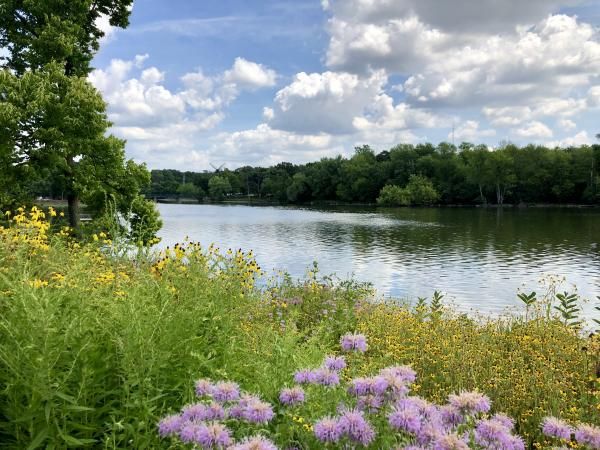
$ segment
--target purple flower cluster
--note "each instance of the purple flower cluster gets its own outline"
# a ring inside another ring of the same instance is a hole
[[[304,369],[295,372],[294,377],[294,381],[299,384],[316,384],[329,387],[339,385],[340,381],[339,374],[346,366],[346,362],[344,357],[327,356],[320,367],[314,370]]]
[[[313,428],[316,438],[324,443],[336,443],[345,438],[349,439],[351,442],[360,444],[367,447],[375,438],[375,431],[365,417],[362,411],[355,409],[347,409],[342,411],[340,416],[334,418],[328,417],[322,419],[316,423]]]
[[[583,423],[574,428],[564,421],[554,417],[546,417],[541,425],[542,431],[546,436],[565,441],[570,441],[574,437],[575,442],[581,446],[586,446],[595,450],[600,450],[600,427]]]
[[[376,411],[387,404],[395,402],[405,397],[409,391],[409,385],[417,378],[415,373],[409,366],[398,366],[381,369],[378,375],[368,378],[356,378],[351,380],[348,390],[349,394],[357,397],[357,407],[362,410],[372,412]]]
[[[293,405],[298,404],[304,402],[305,396],[304,390],[300,387],[297,386],[292,388],[286,388],[281,390],[279,398],[280,402],[285,405]]]
[[[366,337],[362,334],[351,333],[347,333],[342,337],[340,342],[342,350],[347,352],[354,351],[364,353],[368,347]]]
[[[498,420],[493,418],[488,420],[481,420],[477,423],[474,434],[474,439],[477,444],[484,448],[495,448],[509,450],[525,450],[525,442],[518,436],[513,435],[511,431],[502,420]]]
[[[204,449],[223,449],[221,448],[271,450],[276,448],[273,443],[259,436],[234,444],[229,429],[218,421],[228,419],[241,420],[256,424],[266,424],[275,416],[270,404],[262,401],[259,397],[241,393],[238,384],[224,381],[213,383],[209,380],[204,379],[196,381],[196,394],[205,401],[189,405],[182,409],[180,414],[167,416],[158,423],[158,429],[160,437],[178,437],[181,442],[194,445]]]
[[[559,439],[570,440],[572,435],[573,431],[572,427],[565,422],[557,418],[553,417],[546,417],[542,423],[542,431],[546,436],[555,438]]]
[[[458,410],[463,414],[468,415],[475,415],[481,413],[485,413],[489,411],[491,407],[491,400],[486,396],[477,392],[462,392],[458,394],[449,395],[449,404]]]

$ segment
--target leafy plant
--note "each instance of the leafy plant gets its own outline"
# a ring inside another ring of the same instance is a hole
[[[557,293],[556,296],[559,302],[559,306],[554,306],[555,309],[560,312],[562,318],[565,324],[573,328],[579,328],[583,322],[579,318],[579,314],[581,310],[578,304],[579,302],[579,297],[577,294],[564,292],[565,293]]]
[[[520,293],[516,296],[525,304],[526,308],[526,320],[528,320],[529,316],[529,310],[531,306],[537,302],[537,298],[536,293],[535,291],[529,294],[521,293]]]

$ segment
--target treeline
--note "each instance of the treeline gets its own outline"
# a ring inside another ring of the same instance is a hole
[[[150,197],[178,197],[219,200],[227,198],[255,198],[285,203],[328,202],[373,203],[392,205],[425,204],[480,204],[557,203],[600,204],[600,145],[553,149],[535,145],[520,147],[509,143],[491,152],[486,146],[464,143],[457,147],[444,142],[437,146],[428,143],[419,145],[401,144],[377,154],[367,145],[356,148],[353,156],[347,159],[340,156],[300,165],[283,163],[267,168],[246,166],[238,169],[199,173],[170,170],[153,170],[151,188],[145,193]]]

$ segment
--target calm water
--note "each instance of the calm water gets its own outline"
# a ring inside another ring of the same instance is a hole
[[[546,274],[564,274],[569,284],[575,284],[584,298],[593,299],[600,294],[600,211],[589,209],[511,209],[503,210],[470,208],[376,209],[355,208],[335,209],[297,209],[293,208],[203,205],[158,205],[164,222],[161,246],[172,245],[187,236],[206,245],[213,242],[223,248],[240,248],[254,251],[263,270],[282,269],[297,277],[303,277],[307,268],[317,260],[322,273],[371,282],[381,295],[413,300],[420,296],[431,296],[434,290],[440,290],[461,309],[495,313],[520,306],[515,294],[519,287],[540,292],[539,279]],[[592,304],[585,306],[586,314],[592,314]]]

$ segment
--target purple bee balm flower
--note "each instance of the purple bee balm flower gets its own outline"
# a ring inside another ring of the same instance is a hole
[[[394,366],[385,368],[380,371],[380,375],[387,377],[393,377],[398,378],[407,384],[413,383],[416,379],[416,372],[409,366]]]
[[[431,446],[432,443],[444,436],[445,431],[440,424],[435,421],[424,421],[422,426],[416,434],[417,441],[419,444]]]
[[[231,443],[231,438],[229,430],[223,425],[215,422],[207,424],[200,424],[196,431],[195,437],[194,441],[201,446],[208,449],[217,448],[223,448],[227,446]]]
[[[205,420],[221,420],[226,418],[226,412],[223,406],[215,402],[211,402],[208,406],[207,411],[207,415]]]
[[[575,431],[575,437],[576,441],[580,444],[586,445],[595,450],[600,449],[600,428],[589,424],[579,424]]]
[[[449,396],[449,403],[464,414],[471,415],[488,412],[490,410],[491,404],[490,399],[486,396],[477,392],[461,392],[459,395],[453,394]]]
[[[312,371],[307,369],[303,369],[296,372],[294,376],[294,381],[299,384],[311,384],[316,382],[316,376],[315,372]]]
[[[493,416],[492,416],[491,420],[494,420],[499,422],[504,425],[507,429],[511,431],[514,429],[514,425],[515,423],[513,419],[506,415],[501,413],[498,413]]]
[[[253,398],[248,401],[244,407],[243,418],[247,421],[252,423],[265,424],[269,422],[274,416],[274,413],[270,404],[262,401],[257,398]]]
[[[377,376],[372,379],[369,387],[370,393],[377,395],[381,395],[385,393],[390,385],[389,381],[383,376]]]
[[[388,417],[388,421],[391,427],[397,430],[405,431],[406,433],[417,434],[423,425],[421,415],[418,409],[413,407],[401,407],[395,406]]]
[[[209,414],[208,411],[208,407],[204,404],[198,403],[196,404],[188,405],[183,408],[181,416],[183,421],[202,421],[206,420]]]
[[[448,428],[454,428],[463,423],[465,418],[458,409],[450,405],[445,405],[440,407],[440,417],[444,425]]]
[[[315,435],[321,442],[328,443],[337,443],[341,436],[341,431],[339,428],[338,420],[330,417],[325,417],[314,424],[313,430]]]
[[[508,450],[513,450],[515,443],[513,437],[510,432],[501,422],[493,420],[480,420],[476,426],[474,435],[475,437],[475,442],[479,445],[485,448],[500,448]]]
[[[398,409],[407,408],[411,408],[415,409],[421,413],[422,412],[428,409],[431,405],[429,402],[422,398],[415,396],[406,397],[401,399],[397,401],[396,405]]]
[[[356,378],[350,381],[350,385],[348,388],[348,393],[355,395],[365,395],[370,392],[371,382],[372,380],[368,378]]]
[[[467,442],[456,434],[448,434],[440,437],[435,440],[431,448],[434,450],[470,450]]]
[[[352,440],[366,446],[370,444],[375,437],[375,432],[369,423],[365,418],[363,412],[356,409],[351,409],[344,412],[339,419],[338,426],[341,433],[347,435]]]
[[[547,436],[555,438],[569,440],[573,432],[573,428],[565,422],[557,418],[553,417],[545,417],[542,423],[542,432]]]
[[[343,351],[357,351],[363,353],[367,350],[368,346],[367,347],[366,337],[362,334],[358,334],[348,333],[341,337],[341,347]]]
[[[244,411],[244,407],[239,404],[235,404],[237,405],[233,405],[227,410],[226,414],[229,418],[234,419],[243,419]]]
[[[417,445],[410,445],[408,446],[404,447],[400,450],[427,450],[427,448]]]
[[[278,450],[275,444],[271,441],[261,436],[253,436],[255,437],[245,438],[242,442],[232,446],[227,449],[229,450]]]
[[[197,438],[199,431],[201,427],[201,422],[186,422],[181,428],[179,432],[179,437],[182,442],[187,444],[190,443],[197,443]]]
[[[223,381],[216,384],[213,389],[212,393],[214,400],[220,403],[235,401],[239,399],[240,395],[240,391],[239,387],[236,383],[228,382]]]
[[[385,401],[384,397],[380,395],[373,395],[369,394],[369,395],[359,397],[357,403],[357,408],[362,411],[371,412],[376,412],[384,405]]]
[[[214,387],[213,383],[210,380],[206,379],[201,379],[196,381],[195,386],[196,395],[199,397],[210,396],[212,395]]]
[[[287,388],[281,390],[279,398],[281,403],[285,405],[293,405],[304,402],[305,396],[304,390],[300,387],[294,387],[292,388]]]
[[[315,372],[316,379],[316,383],[325,386],[332,386],[339,385],[340,382],[338,373],[327,369],[317,369]]]
[[[327,356],[324,362],[323,367],[329,370],[338,372],[342,370],[346,367],[346,362],[344,357],[342,356],[338,357],[334,356]]]
[[[170,415],[160,420],[158,424],[159,434],[162,437],[171,436],[179,432],[184,421],[180,415]]]

